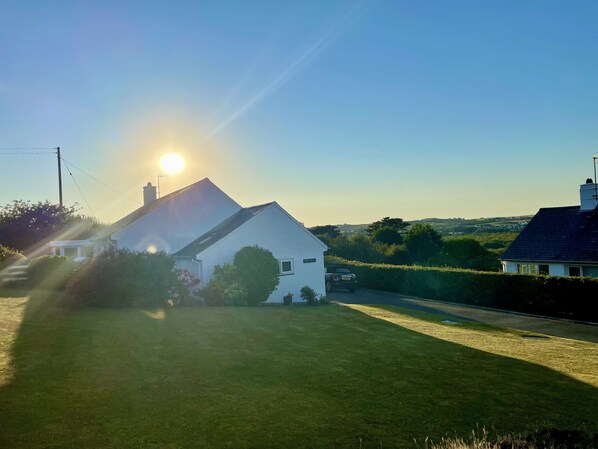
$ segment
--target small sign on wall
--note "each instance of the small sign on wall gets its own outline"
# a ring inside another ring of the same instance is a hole
[[[316,262],[316,258],[311,258],[307,259],[303,259],[303,263],[314,263]]]

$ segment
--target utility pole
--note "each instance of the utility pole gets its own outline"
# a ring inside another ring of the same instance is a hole
[[[58,171],[59,191],[59,203],[62,208],[63,206],[63,198],[62,185],[61,164],[61,158],[60,147],[56,147],[57,160],[58,166]]]

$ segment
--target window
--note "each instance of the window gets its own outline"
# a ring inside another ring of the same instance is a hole
[[[540,266],[539,264],[539,274],[545,275],[549,275],[549,266],[545,264],[541,264]]]
[[[294,259],[284,259],[279,261],[280,269],[280,274],[283,275],[290,275],[294,273],[293,260]]]
[[[518,273],[523,274],[539,274],[539,266],[536,264],[519,264],[517,265],[518,269]]]
[[[65,247],[64,250],[64,256],[68,257],[73,258],[77,257],[78,253],[78,251],[76,247]]]
[[[569,266],[568,269],[568,275],[571,276],[576,276],[578,277],[582,275],[580,266]]]

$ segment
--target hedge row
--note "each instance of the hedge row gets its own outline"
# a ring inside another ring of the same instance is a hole
[[[425,298],[478,306],[488,307],[569,319],[598,322],[598,280],[589,278],[543,276],[524,275],[498,272],[486,272],[449,268],[385,265],[387,264],[369,264],[353,261],[349,261],[333,256],[326,256],[326,265],[340,264],[350,267],[357,276],[359,285],[365,288],[388,291]]]

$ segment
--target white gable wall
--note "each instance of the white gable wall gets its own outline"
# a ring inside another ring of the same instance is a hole
[[[210,181],[205,179],[139,219],[117,233],[113,234],[112,239],[117,241],[117,247],[140,251],[154,250],[174,253],[228,218],[241,209],[240,205],[230,198]]]
[[[303,286],[307,285],[314,289],[318,295],[325,295],[324,272],[324,252],[327,248],[323,243],[314,237],[302,225],[298,223],[277,204],[273,203],[254,217],[227,236],[202,252],[196,257],[202,261],[198,266],[203,287],[212,278],[215,265],[226,263],[232,263],[236,252],[243,247],[256,245],[271,251],[276,259],[281,260],[293,259],[294,274],[281,275],[279,286],[270,297],[267,302],[282,302],[282,297],[289,292],[294,294],[293,299],[294,303],[300,301],[300,290]],[[315,263],[304,263],[303,259],[316,259]]]

